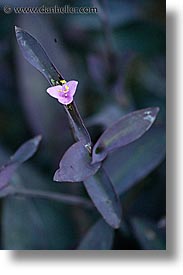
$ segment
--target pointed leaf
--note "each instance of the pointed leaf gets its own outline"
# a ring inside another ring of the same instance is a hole
[[[117,196],[113,186],[109,179],[109,178],[103,169],[100,169],[95,175],[91,177],[84,181],[84,184],[87,191],[94,204],[104,219],[111,227],[115,228],[119,228],[121,220],[121,206],[119,202],[118,196]]]
[[[110,178],[115,187],[117,193],[122,194],[130,188],[136,183],[151,172],[163,159],[165,156],[165,133],[164,128],[157,125],[154,125],[144,136],[132,143],[111,154],[109,158],[104,162],[104,167],[110,176]]]
[[[15,27],[15,31],[17,40],[19,45],[26,60],[45,76],[45,77],[51,85],[54,85],[53,80],[56,81],[62,80],[63,78],[59,72],[57,70],[50,60],[45,51],[38,41],[32,36],[27,32],[18,27]]]
[[[52,86],[57,85],[63,78],[49,59],[45,51],[40,44],[35,38],[25,31],[20,28],[15,27],[15,31],[17,40],[19,45],[26,60],[44,75],[48,81]],[[69,121],[76,141],[82,141],[84,146],[86,145],[88,147],[88,151],[91,152],[91,141],[90,136],[85,126],[74,102],[72,102],[69,104],[64,106],[69,118]]]
[[[39,145],[42,138],[39,134],[38,136],[34,137],[34,138],[29,140],[22,145],[18,148],[14,155],[11,156],[11,162],[17,162],[22,163],[29,159],[30,158],[35,154],[37,150]]]
[[[31,139],[18,148],[14,155],[12,155],[9,162],[0,168],[0,189],[7,185],[8,182],[11,178],[16,169],[20,166],[20,164],[32,157],[37,150],[41,139],[41,136],[36,136],[35,138]]]
[[[17,85],[22,106],[24,110],[24,114],[31,130],[35,133],[41,133],[44,138],[44,142],[46,142],[47,151],[49,154],[50,161],[55,161],[56,152],[60,152],[61,157],[72,142],[72,138],[64,110],[56,101],[51,99],[45,92],[48,85],[41,73],[36,70],[24,58],[21,50],[18,45],[16,51],[16,77],[18,77]],[[65,75],[70,76],[77,79],[72,61],[69,57],[69,54],[63,43],[55,43],[54,38],[59,36],[59,34],[54,26],[53,22],[52,22],[43,16],[34,17],[33,21],[31,16],[21,16],[18,21],[20,26],[24,26],[24,29],[31,30],[31,33],[40,40],[46,51],[54,62],[55,66],[59,70],[63,71]],[[62,127],[57,127],[57,133],[54,137],[54,144],[53,141],[53,132],[55,131],[55,127],[61,123]],[[38,26],[44,26],[44,31],[40,31]],[[15,46],[17,43],[16,38],[15,40]],[[60,138],[60,137],[62,137],[62,144]]]
[[[94,224],[86,234],[80,244],[78,248],[78,250],[110,250],[112,245],[114,235],[114,231],[104,220],[100,219],[99,221]]]
[[[139,242],[143,250],[165,250],[166,248],[165,235],[164,237],[161,231],[156,224],[150,221],[140,218],[133,218],[131,222],[132,224],[133,232],[135,236]]]
[[[54,180],[60,182],[64,181],[73,182],[77,182],[85,180],[89,177],[95,174],[100,167],[102,163],[92,164],[91,163],[91,158],[88,153],[87,149],[84,147],[82,142],[78,142],[74,144],[66,151],[66,152],[60,162],[60,167],[56,172],[54,176]]]
[[[95,163],[104,160],[108,153],[118,148],[126,145],[134,141],[142,136],[151,126],[155,120],[159,110],[158,106],[153,108],[148,108],[133,112],[123,117],[112,125],[112,126],[105,130],[105,131],[100,137],[95,145],[93,149],[92,158],[92,163]]]

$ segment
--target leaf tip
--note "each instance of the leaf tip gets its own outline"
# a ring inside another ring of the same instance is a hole
[[[54,175],[53,180],[53,181],[58,182],[60,182],[59,175],[59,173],[60,169],[56,170],[56,171]]]
[[[115,229],[119,229],[121,225],[122,214],[121,209],[120,203],[118,199],[119,206],[118,210],[114,216],[114,218],[110,225]]]
[[[16,26],[15,27],[15,32],[16,34],[21,31],[22,31],[22,29]]]
[[[153,107],[152,109],[154,112],[156,116],[159,112],[160,110],[160,109],[157,105],[156,107]]]
[[[160,108],[158,107],[153,107],[152,109],[154,112],[155,116],[157,116],[158,112],[159,114]]]
[[[121,224],[121,217],[120,216],[116,216],[116,214],[113,220],[109,222],[109,220],[107,221],[104,217],[104,219],[108,225],[109,224],[113,229],[117,229],[116,230],[120,228]]]
[[[156,113],[157,115],[159,113],[160,109],[159,107],[155,107]]]
[[[36,136],[37,140],[41,141],[42,139],[42,135],[40,134]]]
[[[33,140],[34,143],[37,147],[39,145],[42,139],[42,136],[40,135],[38,135],[34,137]]]
[[[113,226],[114,229],[119,229],[121,224],[121,220],[120,220],[114,225]]]
[[[143,119],[149,121],[150,124],[149,125],[150,128],[152,124],[153,124],[157,117],[158,113],[160,109],[159,107],[154,107],[152,108],[148,108],[144,110],[144,115]]]

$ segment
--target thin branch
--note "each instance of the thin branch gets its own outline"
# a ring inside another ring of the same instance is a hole
[[[93,204],[87,199],[83,198],[79,196],[75,196],[64,194],[60,194],[55,192],[51,192],[39,190],[22,189],[22,188],[20,189],[11,189],[7,195],[7,196],[11,195],[16,196],[23,196],[27,197],[45,199],[52,200],[70,205],[82,206],[86,208],[91,209],[93,208]]]

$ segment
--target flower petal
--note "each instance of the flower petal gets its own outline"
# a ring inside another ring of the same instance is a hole
[[[47,93],[51,95],[53,97],[58,99],[60,95],[59,89],[60,90],[62,91],[62,86],[61,85],[57,85],[57,86],[50,87],[47,89]]]
[[[79,81],[72,80],[63,85],[67,85],[69,88],[69,93],[72,97],[75,93],[77,88],[78,82]]]
[[[66,97],[65,94],[60,95],[58,99],[59,102],[65,105],[66,105],[70,104],[73,100],[73,96],[68,93]]]

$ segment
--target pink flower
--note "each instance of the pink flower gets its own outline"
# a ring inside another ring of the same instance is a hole
[[[66,105],[70,104],[73,100],[73,97],[76,91],[76,90],[78,83],[79,82],[74,80],[67,82],[64,80],[62,80],[63,85],[59,85],[51,87],[48,88],[47,91],[52,97],[57,98],[59,102],[65,105]]]

